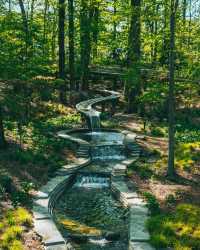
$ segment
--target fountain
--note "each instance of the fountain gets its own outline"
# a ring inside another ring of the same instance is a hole
[[[126,183],[125,178],[127,166],[133,163],[139,156],[140,150],[135,142],[135,134],[128,132],[120,133],[119,131],[100,129],[100,125],[99,112],[91,107],[97,103],[117,99],[119,97],[113,93],[107,97],[97,98],[82,102],[77,105],[77,109],[86,116],[89,121],[89,129],[83,129],[68,131],[61,131],[57,135],[62,138],[67,139],[79,146],[77,153],[77,163],[73,163],[63,167],[56,173],[56,177],[51,180],[39,190],[33,209],[35,230],[42,237],[45,246],[54,250],[60,249],[99,250],[114,250],[153,249],[148,243],[150,237],[145,227],[148,216],[148,210],[145,206],[145,202],[141,199],[135,191],[129,189]],[[129,152],[127,156],[126,151]]]

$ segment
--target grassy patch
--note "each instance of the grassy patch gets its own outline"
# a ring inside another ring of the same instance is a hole
[[[15,210],[8,210],[5,216],[0,223],[0,249],[11,250],[11,249],[16,250],[22,250],[24,249],[22,236],[27,227],[30,228],[32,225],[32,217],[27,210],[21,207],[20,207]]]
[[[176,148],[176,154],[175,152],[176,158],[176,159],[175,163],[178,168],[189,171],[190,172],[196,169],[194,168],[196,164],[200,163],[200,142],[195,142],[193,143],[179,143]]]
[[[151,217],[148,222],[147,225],[151,235],[151,243],[158,249],[162,248],[171,247],[176,250],[196,250],[200,249],[200,208],[197,206],[189,204],[179,204],[176,208],[174,212],[170,214],[162,214]]]

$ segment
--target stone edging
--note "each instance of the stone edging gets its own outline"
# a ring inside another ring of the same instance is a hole
[[[79,159],[79,164],[69,164],[63,167],[58,171],[57,176],[52,179],[45,185],[39,190],[35,196],[33,208],[34,224],[34,229],[37,234],[41,236],[44,246],[46,250],[74,250],[70,243],[65,241],[65,240],[57,228],[54,222],[53,217],[53,210],[55,203],[58,198],[62,193],[67,186],[72,182],[75,172],[81,168],[90,164],[91,161],[89,157],[84,159],[85,158]]]
[[[130,148],[131,154],[133,156],[123,161],[118,164],[116,164],[112,172],[111,179],[111,190],[115,196],[124,206],[129,207],[129,214],[130,218],[129,223],[129,250],[155,250],[149,243],[150,237],[148,230],[146,228],[146,223],[149,217],[149,212],[145,201],[141,198],[139,196],[136,190],[130,190],[127,185],[125,178],[127,168],[139,158],[139,152],[136,153],[133,148]],[[122,131],[126,136],[125,139],[125,144],[134,143],[136,137],[133,133]]]

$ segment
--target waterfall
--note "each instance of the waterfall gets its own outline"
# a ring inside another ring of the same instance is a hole
[[[117,145],[104,145],[94,146],[91,153],[92,155],[92,159],[95,160],[120,160],[125,159],[125,149],[124,145],[119,145],[115,144]]]
[[[90,127],[92,131],[97,130],[99,130],[101,126],[100,123],[100,119],[99,114],[94,115],[94,114],[90,116],[89,117],[90,123]]]
[[[91,176],[79,176],[76,183],[75,182],[75,186],[79,187],[92,188],[98,188],[109,187],[109,182],[110,182],[109,178],[100,176],[89,175]]]

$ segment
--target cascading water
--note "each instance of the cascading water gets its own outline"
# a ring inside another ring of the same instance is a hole
[[[100,122],[100,118],[99,114],[95,114],[97,115],[93,115],[89,117],[90,121],[90,127],[91,131],[98,130],[100,130],[101,126]]]
[[[91,155],[93,160],[104,160],[102,161],[109,160],[121,160],[125,159],[125,149],[123,145],[97,145],[92,148]]]
[[[109,187],[110,179],[105,177],[97,176],[89,175],[91,176],[80,176],[78,177],[76,182],[75,185],[76,187],[93,188],[98,188]]]
[[[73,186],[62,195],[55,207],[55,217],[64,237],[71,241],[75,249],[86,250],[128,250],[128,224],[127,220],[128,216],[128,211],[123,207],[113,198],[110,187],[111,173],[114,160],[120,160],[125,158],[124,135],[117,132],[106,132],[100,131],[100,113],[92,108],[95,103],[118,98],[113,92],[110,97],[102,97],[80,103],[77,105],[77,109],[87,117],[89,122],[90,128],[89,132],[73,134],[73,136],[89,142],[91,147],[91,156],[93,163],[83,169],[81,174],[79,171]]]

